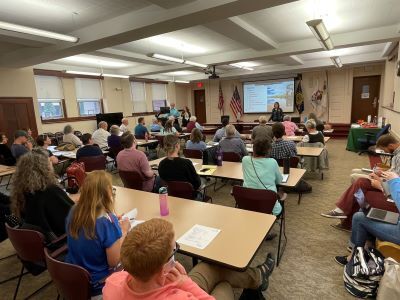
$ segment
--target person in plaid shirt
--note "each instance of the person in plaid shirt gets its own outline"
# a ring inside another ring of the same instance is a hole
[[[280,159],[288,158],[293,157],[297,155],[297,151],[295,142],[283,140],[282,138],[285,133],[285,128],[283,124],[279,122],[272,124],[272,130],[275,140],[272,145],[271,156],[271,158],[273,158],[277,160]]]

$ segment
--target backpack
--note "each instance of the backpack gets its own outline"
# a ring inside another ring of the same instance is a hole
[[[74,194],[78,192],[80,187],[83,185],[84,180],[86,176],[85,170],[85,166],[83,162],[74,162],[66,169],[67,179],[67,187],[66,189],[68,193]]]
[[[61,151],[71,151],[75,150],[76,147],[73,144],[69,143],[61,143],[60,145],[56,147],[56,150]]]
[[[379,251],[373,248],[365,249],[362,247],[357,247],[354,252],[350,260],[346,265],[344,269],[344,273],[343,277],[344,281],[345,289],[352,295],[359,298],[375,298],[377,294],[377,289],[381,278],[384,273],[384,257]]]

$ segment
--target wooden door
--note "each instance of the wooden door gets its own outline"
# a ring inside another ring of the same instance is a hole
[[[370,115],[372,119],[378,115],[379,102],[380,84],[381,79],[380,76],[368,76],[364,77],[354,77],[353,82],[352,108],[351,115],[351,122],[354,123],[358,120],[362,120],[367,121],[367,116]]]
[[[9,139],[9,144],[12,144],[14,138],[14,134],[15,130],[25,128],[29,128],[32,130],[32,134],[35,138],[38,134],[32,98],[22,98],[0,97],[0,131],[5,132]]]
[[[205,94],[205,90],[194,90],[194,106],[195,110],[194,111],[195,115],[197,118],[197,122],[199,122],[201,124],[206,123],[206,107]]]

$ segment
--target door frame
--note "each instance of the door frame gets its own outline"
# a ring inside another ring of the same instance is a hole
[[[207,109],[206,94],[206,90],[204,89],[194,89],[193,92],[193,113],[197,118],[196,105],[196,98],[195,96],[196,92],[201,91],[205,92],[204,93],[204,103],[205,121],[206,124],[207,120]]]
[[[379,78],[379,82],[378,89],[379,87],[378,94],[378,98],[377,96],[378,102],[376,106],[376,110],[374,115],[378,116],[379,110],[380,97],[381,91],[381,87],[382,75],[368,75],[366,76],[357,76],[353,77],[352,88],[351,106],[350,117],[350,123],[352,123],[352,119],[353,115],[352,115],[354,107],[354,100],[353,102],[355,90],[354,87],[355,80],[358,78],[370,78],[374,77]]]
[[[1,98],[0,96],[0,104],[27,104],[31,109],[31,113],[27,116],[30,121],[28,122],[32,125],[30,129],[32,130],[33,136],[37,136],[39,133],[37,127],[37,125],[35,111],[34,105],[32,97],[13,97],[15,96],[6,97],[2,96]]]

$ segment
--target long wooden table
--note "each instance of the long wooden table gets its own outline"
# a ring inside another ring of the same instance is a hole
[[[242,164],[241,162],[230,162],[224,161],[222,166],[218,166],[214,172],[210,175],[206,175],[199,172],[202,168],[202,159],[190,159],[194,164],[195,169],[200,176],[220,178],[236,180],[243,181],[243,177]],[[292,187],[296,187],[299,182],[304,175],[307,170],[295,168],[290,168],[290,174],[286,183],[281,183],[280,186]],[[158,166],[161,161],[166,157],[160,158],[156,160],[150,161],[150,165],[154,165]],[[281,172],[283,172],[283,168],[280,168]]]
[[[7,190],[10,184],[12,176],[16,171],[16,167],[14,166],[10,166],[0,165],[0,187],[5,185]],[[1,185],[1,181],[2,182],[4,177],[6,177],[9,176],[8,180],[6,184]]]
[[[144,147],[158,142],[158,140],[150,139],[146,141],[145,139],[136,139],[137,145],[137,146],[141,146]]]
[[[307,157],[319,157],[321,154],[324,148],[310,147],[301,147],[297,146],[297,154],[298,156]],[[252,153],[253,151],[253,144],[246,144],[246,148],[249,153]]]
[[[168,196],[169,215],[165,217],[160,217],[159,198],[158,194],[152,193],[120,187],[116,187],[115,209],[117,214],[123,214],[135,208],[138,210],[137,220],[148,220],[154,218],[162,218],[168,220],[173,224],[175,232],[175,239],[179,238],[193,226],[197,224],[220,229],[221,231],[209,245],[204,249],[199,249],[181,244],[180,252],[189,256],[228,267],[236,270],[243,271],[248,267],[260,246],[276,220],[276,217],[272,215],[254,212],[226,206],[212,204]],[[77,195],[72,195],[73,201],[77,200]]]
[[[303,137],[304,136],[283,136],[283,138],[284,140],[293,141],[297,143],[302,141]],[[326,143],[332,138],[330,137],[324,137],[325,144]]]

